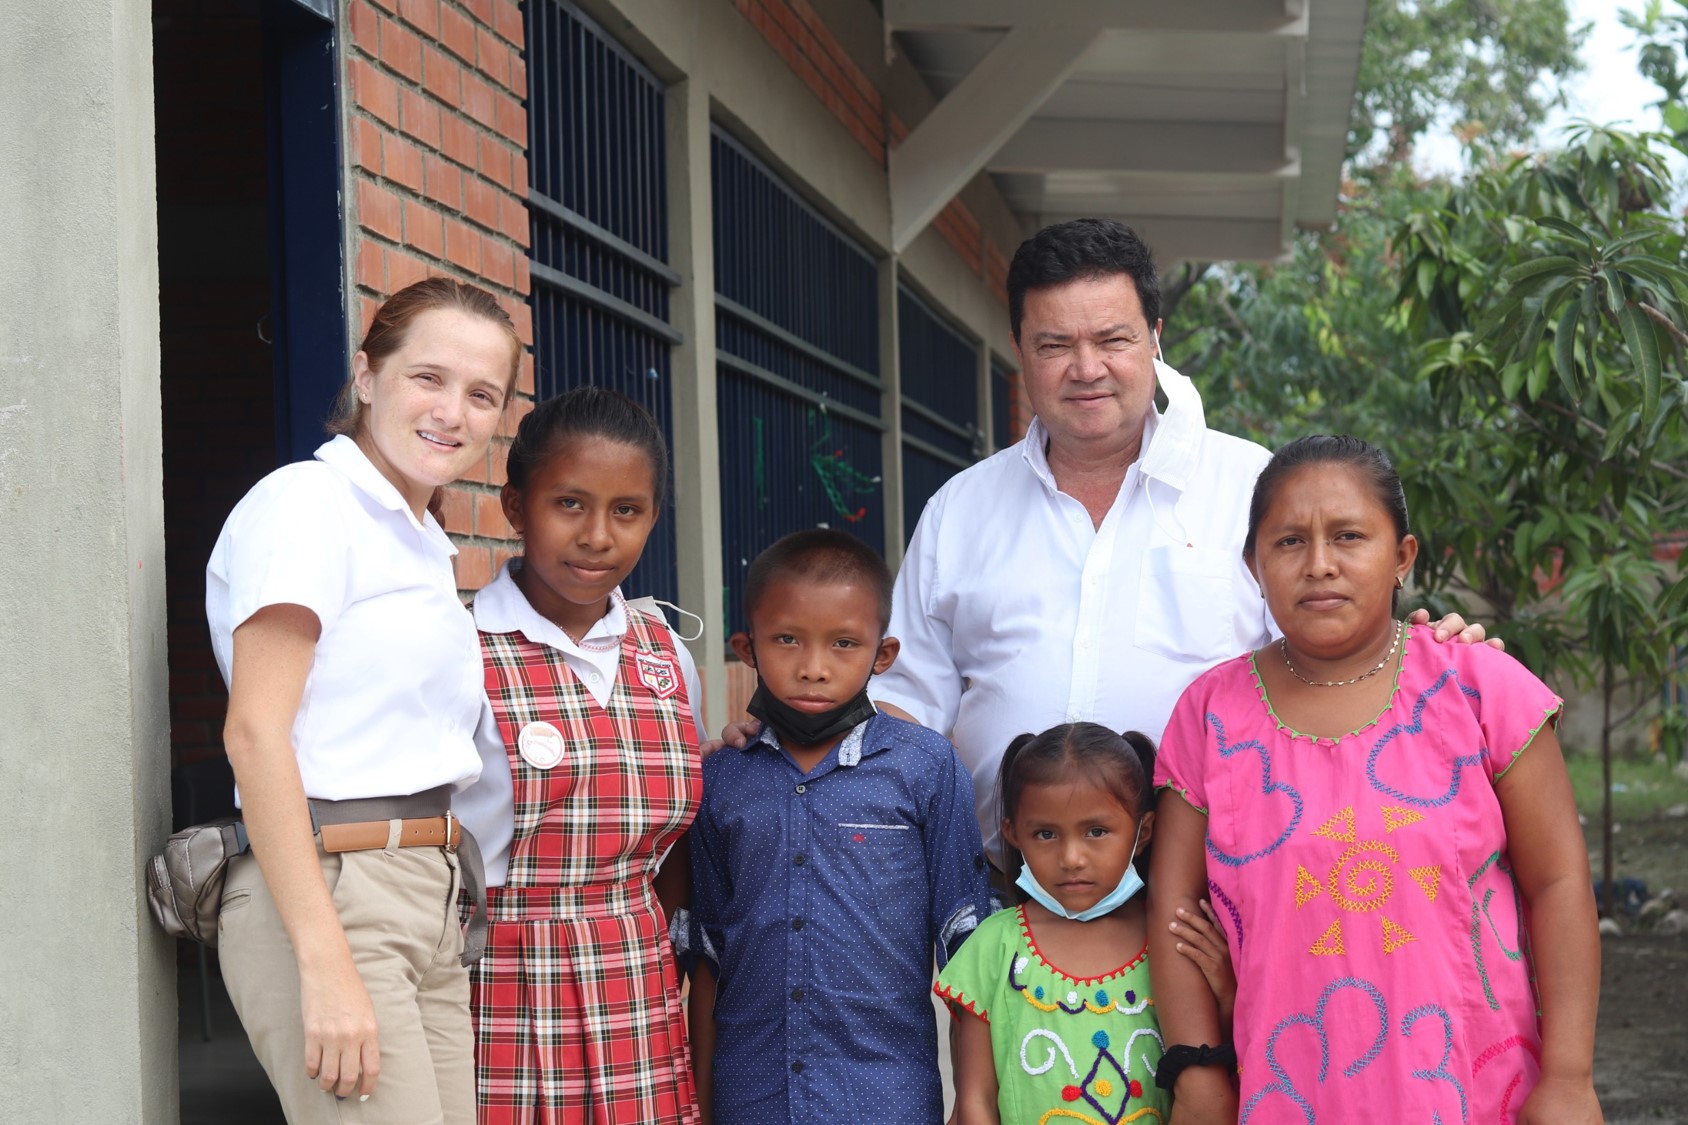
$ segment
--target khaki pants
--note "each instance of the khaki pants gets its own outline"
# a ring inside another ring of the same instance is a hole
[[[305,1072],[300,980],[295,956],[255,859],[248,853],[229,862],[219,925],[219,950],[224,980],[254,1049],[279,1096],[290,1125],[469,1125],[476,1120],[473,1043],[467,970],[458,964],[463,940],[456,907],[457,859],[437,847],[391,849],[319,855],[323,874],[378,1021],[381,1070],[375,1093],[364,1103],[355,1094],[343,1101],[324,1091]]]

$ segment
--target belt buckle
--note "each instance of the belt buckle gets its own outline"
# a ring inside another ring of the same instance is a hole
[[[460,834],[454,841],[454,824],[461,824],[448,808],[444,815],[445,823],[445,838],[444,847],[447,853],[455,853],[458,849],[460,841]]]

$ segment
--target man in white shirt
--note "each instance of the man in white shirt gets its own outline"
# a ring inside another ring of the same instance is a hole
[[[1008,275],[1012,335],[1035,417],[1023,441],[956,475],[927,503],[897,576],[890,631],[902,644],[898,662],[872,685],[876,703],[948,735],[975,776],[979,820],[989,855],[998,856],[996,782],[1002,752],[1014,735],[1080,719],[1143,732],[1158,742],[1177,697],[1207,667],[1270,641],[1273,622],[1241,558],[1254,479],[1270,456],[1264,447],[1206,428],[1200,396],[1188,379],[1159,361],[1160,294],[1150,251],[1129,228],[1109,220],[1081,219],[1046,228],[1019,248]],[[1451,616],[1438,624],[1439,637],[1460,632],[1464,621]],[[1154,405],[1157,385],[1166,398],[1164,412]],[[1464,639],[1482,639],[1475,625]]]

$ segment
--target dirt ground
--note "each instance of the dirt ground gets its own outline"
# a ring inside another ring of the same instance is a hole
[[[1688,1125],[1688,935],[1666,936],[1635,931],[1626,922],[1624,936],[1603,938],[1603,971],[1595,1053],[1595,1084],[1609,1125],[1671,1122]],[[1679,905],[1688,906],[1688,818],[1657,816],[1623,825],[1618,847],[1618,874],[1643,873],[1653,894],[1667,885],[1675,890]],[[1598,857],[1598,827],[1591,824],[1590,833]]]

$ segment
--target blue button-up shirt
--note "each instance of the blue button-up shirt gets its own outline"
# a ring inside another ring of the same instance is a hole
[[[943,736],[885,714],[856,726],[812,772],[801,771],[768,730],[741,750],[723,749],[705,761],[703,802],[691,832],[694,904],[684,944],[716,968],[714,1114],[722,1125],[798,1122],[941,1122],[942,1106],[936,1027],[929,995],[934,956],[940,965],[993,907],[969,774]]]

